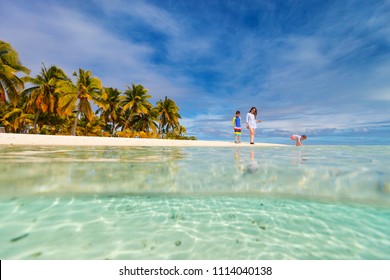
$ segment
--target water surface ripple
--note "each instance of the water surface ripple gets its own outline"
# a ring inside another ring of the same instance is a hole
[[[390,259],[390,148],[386,146],[328,146],[235,148],[123,147],[108,148],[78,147],[1,147],[0,154],[0,259]]]

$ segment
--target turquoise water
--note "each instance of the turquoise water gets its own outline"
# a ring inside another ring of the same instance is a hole
[[[331,146],[227,148],[131,147],[124,148],[59,147],[4,147],[0,148],[0,259],[390,259],[390,146]]]

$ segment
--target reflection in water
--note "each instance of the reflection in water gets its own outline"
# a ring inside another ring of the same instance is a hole
[[[372,147],[365,148],[345,147],[307,147],[303,150],[286,147],[257,147],[217,148],[195,147],[191,148],[169,147],[117,147],[113,148],[95,147],[63,148],[59,147],[0,147],[0,195],[11,197],[26,196],[34,194],[64,194],[68,195],[89,194],[218,194],[226,195],[237,194],[292,196],[320,199],[333,199],[354,200],[381,203],[390,201],[389,182],[390,149],[383,147],[378,148]]]
[[[304,150],[300,149],[296,149],[293,154],[292,160],[292,164],[302,164],[308,159],[305,156]]]
[[[16,147],[12,149],[4,149],[0,155],[0,166],[2,171],[0,175],[1,186],[0,190],[2,194],[51,193],[100,193],[104,192],[113,193],[124,193],[160,191],[166,192],[169,186],[173,186],[180,168],[178,161],[183,160],[188,156],[179,148],[161,148],[157,149],[139,147],[127,148],[108,148],[104,149],[84,148],[64,148],[57,150],[51,147],[46,149],[41,147]]]
[[[259,165],[256,159],[255,158],[255,151],[253,150],[252,149],[249,153],[249,160],[245,161],[246,160],[241,157],[241,151],[240,149],[236,149],[234,155],[235,163],[237,167],[237,168],[243,175],[247,174],[254,173],[259,170]]]
[[[254,172],[258,171],[259,167],[259,165],[255,158],[255,153],[254,151],[250,151],[250,159],[246,169],[247,174],[248,173],[254,173]]]

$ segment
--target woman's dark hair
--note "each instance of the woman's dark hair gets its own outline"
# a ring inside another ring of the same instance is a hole
[[[250,114],[254,108],[255,109],[255,113],[254,114],[256,118],[257,114],[257,111],[256,107],[251,107],[251,109],[249,111]]]

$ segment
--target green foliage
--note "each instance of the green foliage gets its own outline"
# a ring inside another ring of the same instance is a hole
[[[47,125],[50,118],[55,115],[59,97],[56,93],[57,84],[61,81],[69,81],[69,80],[65,73],[61,69],[56,66],[51,66],[48,70],[44,64],[41,70],[41,74],[34,78],[28,76],[21,79],[24,81],[34,85],[26,90],[21,94],[26,97],[25,109],[28,113],[35,114],[34,123],[34,134],[41,130],[43,125]]]
[[[166,134],[165,139],[183,140],[197,140],[197,138],[193,136],[188,136],[176,134],[174,132],[170,132]]]
[[[156,105],[157,116],[158,114],[159,116],[159,131],[160,135],[167,134],[168,134],[170,130],[174,130],[175,129],[180,125],[179,122],[179,118],[181,118],[180,114],[179,113],[179,109],[175,102],[171,99],[170,99],[166,97],[165,98],[164,100],[159,100]]]
[[[126,129],[131,126],[131,121],[138,116],[139,118],[143,115],[148,115],[153,107],[153,105],[147,100],[151,98],[151,96],[147,94],[148,90],[141,85],[136,85],[132,84],[132,87],[126,87],[128,88],[124,93],[124,97],[122,101],[122,107],[124,114],[126,120],[123,128]]]
[[[0,103],[7,103],[7,100],[15,106],[16,106],[19,100],[19,93],[23,90],[24,84],[22,80],[16,74],[20,72],[27,74],[31,71],[22,65],[19,59],[18,53],[12,48],[10,44],[0,40]]]
[[[126,130],[118,132],[116,134],[117,137],[130,138],[156,138],[157,135],[155,133],[151,132],[137,131],[133,131],[129,129],[126,129]]]

